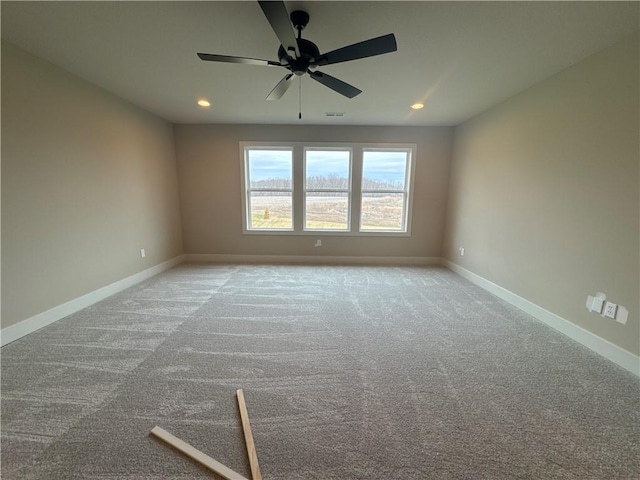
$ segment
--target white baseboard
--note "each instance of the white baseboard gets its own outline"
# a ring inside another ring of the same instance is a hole
[[[632,353],[557,315],[482,277],[448,260],[443,258],[442,264],[454,272],[525,312],[597,353],[636,375],[640,377],[640,358]]]
[[[229,263],[284,264],[338,264],[361,265],[369,264],[386,265],[440,265],[440,257],[395,257],[387,256],[383,257],[373,256],[309,256],[287,255],[248,255],[226,254],[185,254],[186,261],[193,262]]]
[[[180,255],[167,261],[88,293],[70,301],[0,330],[0,345],[3,346],[39,329],[78,311],[151,277],[184,261],[184,255]]]

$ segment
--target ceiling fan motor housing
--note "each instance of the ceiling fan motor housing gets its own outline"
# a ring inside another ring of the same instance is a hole
[[[307,72],[310,63],[320,56],[319,48],[312,42],[301,38],[297,39],[300,57],[296,58],[289,55],[281,45],[278,51],[278,57],[281,64],[285,66],[296,75],[301,76]]]

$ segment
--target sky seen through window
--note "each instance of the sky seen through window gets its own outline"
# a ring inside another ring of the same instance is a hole
[[[363,173],[365,178],[378,181],[404,184],[406,169],[406,151],[364,151]],[[252,183],[272,179],[292,179],[292,152],[288,150],[252,150],[250,152],[249,170]],[[348,165],[349,152],[337,150],[308,150],[307,155],[307,176],[337,176],[341,178],[348,178]]]

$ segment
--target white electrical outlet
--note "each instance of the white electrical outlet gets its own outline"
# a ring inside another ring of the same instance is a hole
[[[321,247],[322,245],[322,243],[320,239],[318,239],[315,244],[314,247]]]
[[[141,258],[143,258],[147,255],[146,254],[144,247],[143,249],[140,249],[140,254]]]
[[[615,319],[616,315],[617,308],[617,304],[612,303],[607,301],[604,306],[604,316],[610,318]]]
[[[465,252],[465,248],[461,246],[459,248],[460,256],[464,256]]]

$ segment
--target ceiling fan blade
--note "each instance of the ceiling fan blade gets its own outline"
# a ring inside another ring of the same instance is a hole
[[[383,36],[378,37],[340,48],[324,54],[317,58],[311,65],[321,66],[374,56],[397,51],[397,44],[394,34],[388,34]]]
[[[313,72],[309,70],[308,72],[311,77],[315,80],[329,88],[349,98],[353,98],[362,92],[362,91],[353,86],[346,83],[336,78],[318,71]]]
[[[280,82],[276,85],[266,98],[266,100],[278,100],[284,95],[290,86],[292,82],[294,74],[289,74],[284,76]]]
[[[282,66],[279,62],[268,60],[256,59],[252,58],[231,56],[212,54],[202,53],[197,53],[199,58],[204,61],[209,61],[231,63],[246,64],[250,65],[267,66]]]
[[[283,1],[260,1],[258,2],[278,39],[288,54],[295,52],[295,58],[300,56],[298,45],[293,27],[289,15]]]

